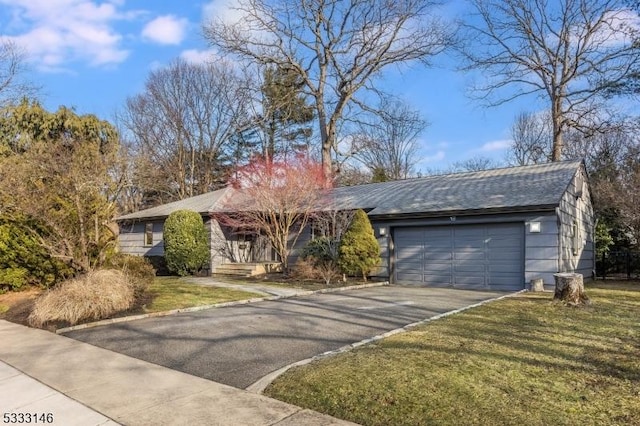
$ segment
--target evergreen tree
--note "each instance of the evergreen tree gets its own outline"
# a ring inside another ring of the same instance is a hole
[[[340,244],[338,264],[345,273],[352,275],[362,274],[363,279],[366,281],[367,276],[378,264],[380,260],[380,250],[379,245],[374,235],[373,229],[366,213],[362,210],[357,210],[349,227],[345,233]]]
[[[183,276],[200,271],[209,259],[209,248],[207,240],[207,233],[203,223],[203,219],[197,212],[186,210],[179,210],[170,214],[165,222],[163,231],[165,258],[169,271],[178,275]]]
[[[266,69],[264,75],[264,81],[261,88],[263,98],[261,124],[264,136],[263,145],[263,156],[268,161],[278,155],[292,151],[298,152],[306,150],[311,132],[310,122],[314,117],[312,106],[308,105],[302,90],[302,78],[291,69],[271,67]]]

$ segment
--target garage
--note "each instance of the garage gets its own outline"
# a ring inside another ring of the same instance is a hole
[[[460,225],[417,227],[402,227],[393,229],[394,253],[394,277],[397,284],[489,290],[518,290],[524,288],[524,225],[520,223],[501,224]]]

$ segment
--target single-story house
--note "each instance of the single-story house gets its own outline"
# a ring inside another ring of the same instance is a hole
[[[435,286],[476,289],[511,290],[524,289],[532,279],[543,279],[546,285],[554,285],[553,274],[559,272],[576,272],[591,278],[595,267],[594,244],[594,229],[595,223],[586,170],[582,161],[568,161],[452,174],[336,188],[331,193],[334,204],[340,210],[363,209],[369,216],[381,249],[381,263],[375,275],[397,284]],[[229,187],[224,189],[118,217],[121,251],[130,255],[163,256],[162,228],[165,218],[175,210],[188,209],[200,212],[211,235],[211,273],[225,264],[277,260],[264,238],[236,235],[224,229],[211,217],[225,206],[236,190]],[[299,250],[312,235],[309,231],[298,242],[292,254]]]

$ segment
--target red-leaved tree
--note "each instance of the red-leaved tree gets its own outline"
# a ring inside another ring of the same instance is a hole
[[[230,184],[238,191],[236,196],[226,204],[224,212],[213,215],[220,224],[227,226],[239,233],[253,233],[265,235],[281,259],[284,272],[288,271],[288,257],[315,210],[317,210],[326,191],[322,165],[303,155],[283,160],[275,159],[267,161],[258,157],[248,164],[237,169],[234,173]]]

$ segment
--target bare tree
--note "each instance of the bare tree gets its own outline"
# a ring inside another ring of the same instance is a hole
[[[192,64],[179,60],[167,67],[152,72],[147,80],[144,92],[128,99],[125,108],[119,116],[119,122],[128,132],[136,151],[136,180],[146,188],[147,195],[157,202],[165,202],[188,197],[216,189],[224,185],[228,176],[228,170],[239,158],[247,154],[242,146],[241,129],[247,122],[247,109],[251,101],[246,82],[237,72],[231,64],[221,61],[206,65]]]
[[[557,2],[545,0],[469,0],[476,13],[465,23],[467,44],[461,49],[468,62],[467,70],[480,70],[486,83],[477,88],[479,96],[490,105],[498,105],[524,95],[537,94],[548,102],[551,120],[553,146],[551,161],[561,161],[564,146],[563,133],[569,127],[580,128],[584,116],[590,115],[609,91],[610,86],[625,79],[637,67],[640,51],[634,43],[634,26],[624,0],[564,0]]]
[[[350,108],[365,105],[356,97],[362,90],[373,89],[372,82],[384,69],[393,64],[421,61],[426,64],[450,44],[453,29],[432,16],[436,3],[431,0],[405,0],[392,2],[385,0],[239,0],[235,10],[242,18],[234,23],[226,23],[221,20],[209,23],[204,29],[205,36],[213,46],[251,62],[263,65],[272,65],[297,72],[302,79],[306,94],[311,98],[319,130],[323,170],[327,180],[332,174],[332,151],[336,149],[338,129],[341,121]]]
[[[509,164],[518,166],[543,163],[548,161],[551,155],[552,139],[552,130],[550,125],[551,121],[548,114],[536,114],[528,112],[521,112],[516,116],[511,128],[512,143],[507,154],[507,160]]]
[[[497,161],[491,158],[482,156],[475,156],[465,160],[459,161],[454,162],[448,172],[464,172],[481,171],[499,167],[501,164]]]
[[[396,100],[384,99],[378,108],[378,112],[373,119],[359,123],[357,132],[353,139],[352,149],[354,153],[354,157],[370,170],[373,175],[381,178],[380,180],[389,180],[406,179],[412,175],[417,162],[418,138],[427,126],[427,122],[421,117],[419,112],[414,110],[407,104]]]
[[[36,88],[24,79],[25,69],[25,55],[23,50],[12,41],[7,39],[0,39],[0,105],[5,104],[10,101],[16,101],[24,97],[29,97],[35,94]]]
[[[234,172],[231,184],[242,191],[239,195],[230,199],[226,208],[227,212],[213,215],[219,223],[230,228],[240,234],[252,233],[265,236],[281,259],[284,271],[288,272],[288,261],[290,251],[309,222],[315,209],[317,209],[324,195],[322,189],[325,183],[321,166],[306,157],[300,156],[282,161],[276,159],[267,160],[258,158]]]

